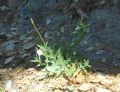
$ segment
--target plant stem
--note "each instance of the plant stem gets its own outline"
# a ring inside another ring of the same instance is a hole
[[[31,17],[31,22],[37,33],[41,40],[42,40],[43,44],[45,44],[45,42],[39,31],[34,22],[32,18]]]

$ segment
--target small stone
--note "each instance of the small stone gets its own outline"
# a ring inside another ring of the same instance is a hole
[[[105,79],[106,79],[106,75],[105,75],[101,73],[97,73],[96,75],[97,79],[101,81]]]
[[[12,38],[14,36],[10,34],[5,35],[9,38]]]
[[[30,68],[26,71],[30,72],[35,71],[35,68]]]
[[[45,32],[44,34],[44,38],[47,40],[51,39],[53,37],[51,37],[49,32]]]
[[[14,89],[13,89],[9,92],[19,92],[17,91]]]
[[[38,75],[33,76],[33,80],[38,81],[39,83],[39,81],[44,79],[48,77],[47,74],[48,73],[41,72],[37,74]]]
[[[14,56],[11,57],[7,58],[9,59],[6,59],[4,64],[6,65],[7,64],[11,62],[14,58]]]
[[[99,81],[96,77],[95,75],[90,75],[88,78],[90,83],[98,83]]]
[[[66,89],[70,90],[68,91],[64,91],[67,92],[73,92],[75,88],[73,87],[75,86],[70,85],[72,86],[67,86]]]
[[[62,26],[60,30],[63,34],[65,31],[65,30],[64,26],[63,27]]]
[[[104,54],[104,51],[102,50],[100,50],[96,52],[96,55]]]
[[[96,92],[112,92],[112,91],[107,89],[101,88],[97,88]]]
[[[111,85],[112,84],[112,80],[107,79],[103,79],[105,80],[101,81],[101,84],[106,85]]]
[[[84,50],[86,51],[92,51],[96,48],[94,47],[89,47]]]
[[[33,40],[33,37],[27,37],[26,39],[30,41]]]
[[[14,31],[10,33],[13,34],[11,35],[15,36],[19,35],[19,32]]]
[[[87,91],[95,87],[95,85],[91,83],[83,83],[79,88],[79,90],[83,91]]]
[[[51,22],[51,20],[49,19],[47,19],[46,23],[48,26]]]
[[[16,31],[16,28],[11,28],[11,31]]]
[[[102,58],[102,62],[105,63],[106,62],[106,58]]]
[[[5,91],[9,92],[12,88],[13,84],[13,81],[12,80],[8,80],[6,83],[5,87]]]
[[[26,36],[27,35],[21,35],[20,38],[20,40],[25,40]]]
[[[12,68],[8,68],[9,72],[10,71],[14,70]]]

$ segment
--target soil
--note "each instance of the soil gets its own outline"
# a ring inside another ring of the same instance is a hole
[[[0,89],[2,89],[6,92],[120,92],[120,33],[120,26],[119,28],[120,22],[120,18],[119,1],[113,2],[108,0],[101,0],[103,1],[96,0],[96,2],[93,0],[87,0],[85,1],[79,0],[75,2],[71,0],[64,0],[60,1],[52,0],[53,1],[39,0],[33,1],[28,0],[22,1],[16,0],[10,0],[12,3],[5,1],[4,2],[0,0]],[[73,77],[59,76],[60,77],[48,73],[43,70],[39,70],[35,63],[30,62],[36,54],[36,34],[34,29],[30,21],[31,16],[43,35],[44,39],[48,40],[50,42],[56,38],[65,38],[70,39],[68,34],[75,30],[77,24],[78,24],[80,17],[83,17],[85,22],[90,25],[88,29],[84,39],[79,44],[77,49],[81,52],[82,57],[88,58],[90,60],[91,70],[86,73],[78,72],[76,71],[77,74]],[[31,9],[30,7],[31,4]]]

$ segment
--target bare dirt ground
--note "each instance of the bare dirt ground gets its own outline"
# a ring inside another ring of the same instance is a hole
[[[94,73],[86,73],[84,74],[80,73],[76,75],[78,76],[71,78],[68,79],[62,76],[56,77],[54,75],[50,74],[48,75],[46,72],[42,71],[37,71],[36,69],[32,68],[26,69],[18,68],[13,70],[11,69],[4,69],[0,70],[0,83],[3,90],[7,90],[4,92],[120,92],[120,75],[114,76],[109,75],[98,72]]]

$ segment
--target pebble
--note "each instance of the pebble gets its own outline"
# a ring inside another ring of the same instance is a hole
[[[14,56],[13,56],[11,57],[10,57],[6,59],[4,64],[6,65],[7,64],[11,62],[14,58]]]
[[[96,55],[99,55],[104,54],[104,51],[102,50],[100,50],[96,52]]]
[[[39,81],[44,79],[48,77],[47,74],[48,73],[41,72],[37,74],[38,75],[33,76],[33,80],[38,81],[39,83]]]
[[[29,72],[35,71],[35,68],[30,68],[26,70]]]
[[[44,34],[44,38],[47,40],[51,39],[50,33],[49,32],[45,32]]]
[[[8,80],[6,83],[5,87],[5,91],[9,91],[8,92],[12,89],[13,83],[13,81],[12,80]]]
[[[96,92],[111,92],[113,91],[103,88],[97,88]]]
[[[75,86],[70,85],[72,86],[68,86],[65,88],[70,90],[68,91],[64,91],[67,92],[73,92],[75,88],[73,87]]]
[[[105,57],[103,57],[101,62],[104,63],[107,61]]]
[[[46,23],[48,26],[51,22],[51,20],[49,19],[47,19]]]
[[[94,47],[89,47],[84,50],[86,51],[90,51],[90,52],[94,50],[96,48]]]
[[[33,38],[32,36],[30,37],[25,38],[30,41],[34,39]]]
[[[9,92],[18,92],[20,91],[16,91],[15,89],[13,89]]]
[[[89,78],[89,82],[92,83],[98,83],[100,81],[95,77],[97,76],[92,75],[87,78]]]
[[[21,35],[20,38],[20,40],[25,40],[26,36],[27,35]]]
[[[112,80],[106,79],[105,79],[101,81],[101,84],[106,85],[111,85],[112,84]]]
[[[65,27],[63,25],[60,29],[63,34],[65,31]]]
[[[16,28],[11,28],[11,31],[16,31]]]
[[[87,91],[94,88],[96,86],[94,84],[90,83],[83,83],[79,88],[79,90],[83,91]]]
[[[101,73],[96,73],[96,78],[101,81],[105,79],[106,79],[106,75],[105,75]]]

